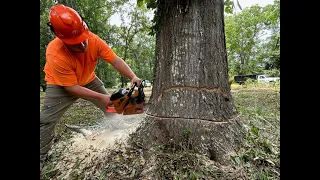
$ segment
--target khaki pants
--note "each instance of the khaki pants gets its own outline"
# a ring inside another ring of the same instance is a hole
[[[41,169],[44,161],[48,152],[51,148],[53,143],[53,139],[55,135],[55,129],[56,125],[63,115],[68,109],[78,98],[68,93],[63,87],[55,85],[47,85],[47,87],[44,101],[44,105],[40,113],[40,169]],[[89,83],[85,87],[94,91],[99,92],[104,94],[108,94],[108,93],[100,79],[96,78],[96,79]],[[106,112],[106,107],[98,101],[94,99],[85,99],[90,101],[94,104],[104,112]]]

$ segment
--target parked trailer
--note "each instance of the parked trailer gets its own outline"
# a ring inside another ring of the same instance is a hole
[[[240,84],[244,84],[247,79],[252,79],[253,81],[257,81],[261,83],[264,83],[275,82],[281,79],[279,78],[281,77],[269,77],[268,75],[264,75],[258,74],[259,75],[253,74],[249,75],[242,75],[234,76],[234,82]]]
[[[257,80],[257,76],[259,75],[252,74],[250,75],[240,75],[234,76],[234,82],[240,84],[240,85],[245,83],[246,80],[249,79]]]

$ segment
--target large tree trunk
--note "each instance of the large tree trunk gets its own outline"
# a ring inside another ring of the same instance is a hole
[[[136,132],[140,134],[140,143],[147,148],[155,145],[168,144],[168,143],[186,147],[194,150],[199,153],[207,155],[212,159],[219,162],[224,163],[226,155],[234,154],[241,139],[242,132],[240,120],[241,119],[234,105],[230,90],[227,59],[224,30],[224,0],[183,0],[179,1],[175,0],[166,0],[162,7],[160,22],[160,29],[157,39],[156,45],[157,61],[156,78],[153,86],[151,104],[147,112],[147,116],[145,124]]]

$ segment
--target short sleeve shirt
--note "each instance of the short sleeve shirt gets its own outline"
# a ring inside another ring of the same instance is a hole
[[[77,84],[83,86],[87,84],[97,77],[94,71],[98,62],[99,57],[106,62],[111,63],[115,59],[116,55],[112,50],[107,43],[95,34],[89,31],[88,46],[86,52],[77,53],[69,51],[60,39],[56,38],[49,43],[46,50],[46,63],[44,68],[45,76],[45,81],[49,84],[54,84],[62,86],[71,86]]]

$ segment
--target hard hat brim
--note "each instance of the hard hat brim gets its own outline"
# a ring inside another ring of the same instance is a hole
[[[87,39],[88,39],[89,35],[89,31],[88,28],[85,28],[84,32],[80,35],[74,38],[59,38],[65,43],[71,45],[78,44],[82,42]]]

